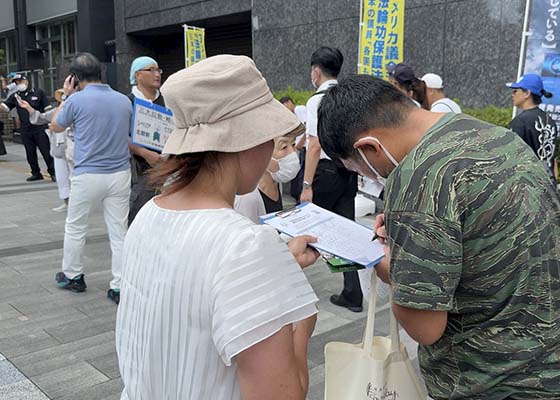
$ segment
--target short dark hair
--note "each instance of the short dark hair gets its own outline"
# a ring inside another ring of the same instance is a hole
[[[408,113],[416,107],[411,100],[391,84],[381,79],[366,75],[351,75],[328,89],[321,101],[318,113],[318,135],[322,149],[333,159],[349,159],[354,153],[354,143],[357,134],[371,129],[396,127],[406,120]]]
[[[80,81],[93,82],[101,81],[101,64],[97,58],[93,55],[89,53],[78,53],[71,61],[69,69],[71,73],[76,75]]]
[[[295,104],[292,98],[288,96],[285,96],[281,98],[280,97],[279,102],[282,104],[284,104],[288,102],[291,102]]]
[[[325,75],[336,78],[339,74],[343,64],[344,58],[340,50],[336,48],[328,47],[321,47],[312,54],[311,59],[311,66],[318,66],[322,70]]]

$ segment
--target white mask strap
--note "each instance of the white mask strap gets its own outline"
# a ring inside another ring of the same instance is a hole
[[[376,141],[380,146],[384,153],[387,157],[393,164],[396,168],[399,164],[397,160],[396,162],[396,160],[388,151],[377,138],[373,137],[366,137],[359,140],[367,139],[370,139]]]

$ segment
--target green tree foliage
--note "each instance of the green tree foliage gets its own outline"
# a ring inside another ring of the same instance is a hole
[[[304,105],[308,102],[306,101],[316,92],[312,90],[308,91],[304,90],[297,90],[292,87],[293,86],[289,86],[285,89],[274,93],[274,97],[278,100],[286,96],[290,97],[296,105]]]

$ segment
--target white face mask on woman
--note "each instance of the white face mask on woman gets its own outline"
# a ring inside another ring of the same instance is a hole
[[[279,170],[275,172],[268,171],[271,175],[274,181],[280,183],[284,183],[289,182],[294,179],[297,175],[300,169],[300,164],[298,155],[295,151],[279,159],[272,159],[278,162],[279,166]]]
[[[17,89],[19,92],[23,92],[27,90],[28,85],[24,83],[21,83],[17,85]]]

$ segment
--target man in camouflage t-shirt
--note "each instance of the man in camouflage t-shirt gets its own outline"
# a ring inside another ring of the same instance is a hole
[[[430,395],[435,399],[560,399],[560,201],[556,192],[548,183],[548,176],[542,164],[517,135],[512,132],[461,114],[438,114],[416,108],[390,85],[376,78],[365,76],[351,76],[325,94],[319,113],[319,136],[323,149],[334,159],[338,159],[348,168],[381,181],[386,177],[385,226],[377,231],[387,238],[390,251],[390,263],[384,262],[376,267],[378,275],[392,284],[395,315],[407,332],[420,343],[419,360]]]

